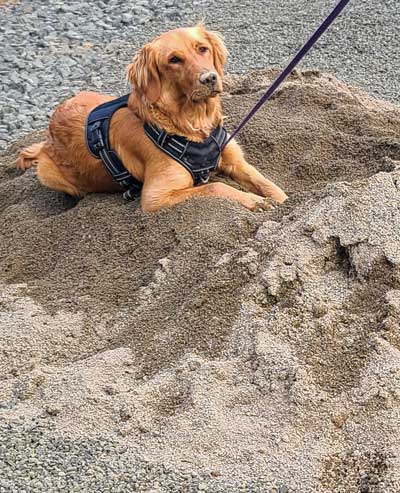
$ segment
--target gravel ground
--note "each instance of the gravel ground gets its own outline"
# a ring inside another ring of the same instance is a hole
[[[237,486],[232,485],[228,480],[221,484],[209,476],[187,471],[178,471],[163,464],[153,464],[131,447],[122,446],[115,442],[103,439],[97,440],[84,439],[80,440],[71,440],[67,438],[49,436],[46,415],[42,419],[34,418],[28,423],[15,421],[12,425],[3,423],[0,419],[0,454],[2,458],[0,493],[39,493],[73,492],[124,493],[141,492],[145,493],[182,492],[193,493],[203,491],[221,492],[236,491]],[[262,493],[268,490],[268,486],[263,478],[258,478],[251,482],[244,481],[239,491],[244,492]],[[288,493],[283,484],[276,493]]]
[[[126,91],[128,87],[124,81],[124,68],[137,48],[156,34],[176,26],[189,25],[204,18],[208,26],[224,33],[230,53],[229,71],[238,73],[267,66],[283,66],[332,7],[333,0],[276,0],[267,2],[221,0],[217,1],[157,0],[123,1],[118,0],[79,2],[51,1],[26,1],[8,6],[0,5],[0,45],[8,48],[0,53],[0,149],[4,149],[16,139],[35,129],[44,127],[51,111],[58,102],[78,91],[89,88],[114,94]],[[360,85],[376,96],[398,102],[400,71],[400,52],[397,38],[400,15],[396,0],[372,2],[360,0],[350,5],[345,13],[307,58],[306,65],[333,72],[344,81]]]

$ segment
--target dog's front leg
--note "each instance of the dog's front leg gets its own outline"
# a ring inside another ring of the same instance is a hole
[[[285,192],[271,181],[266,178],[245,160],[243,153],[239,145],[233,139],[223,150],[218,170],[230,177],[235,181],[246,189],[254,193],[271,199],[279,203],[284,202],[287,198]]]
[[[142,193],[141,202],[142,210],[146,212],[152,212],[165,207],[169,207],[184,201],[195,196],[214,196],[221,197],[233,200],[239,203],[250,210],[254,210],[259,207],[264,208],[270,207],[269,202],[262,197],[256,194],[240,191],[226,184],[219,182],[215,182],[204,185],[195,187],[185,188],[178,190],[165,191],[164,186],[162,189],[145,183]]]

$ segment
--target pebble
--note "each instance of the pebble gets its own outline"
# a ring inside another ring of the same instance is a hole
[[[321,301],[318,301],[314,303],[313,308],[313,313],[316,318],[318,318],[322,317],[328,313],[329,311],[329,306],[325,303]]]
[[[125,24],[129,24],[131,23],[133,19],[133,15],[132,14],[124,13],[121,18],[122,23]]]
[[[51,416],[55,416],[61,413],[62,409],[58,404],[48,404],[46,407],[46,412]]]

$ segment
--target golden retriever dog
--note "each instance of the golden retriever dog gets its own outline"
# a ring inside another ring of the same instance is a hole
[[[141,206],[144,211],[153,211],[179,203],[194,196],[214,196],[223,197],[236,201],[251,210],[270,205],[271,201],[281,203],[288,197],[279,187],[267,179],[245,160],[239,145],[233,140],[223,149],[217,171],[228,176],[248,191],[240,191],[224,183],[217,181],[194,187],[192,175],[180,164],[157,147],[144,133],[143,124],[148,122],[169,133],[185,137],[193,142],[201,142],[208,137],[213,128],[222,125],[221,94],[227,51],[219,35],[206,29],[202,23],[194,27],[174,29],[161,35],[140,49],[127,69],[127,76],[133,89],[129,97],[128,107],[119,109],[112,117],[109,134],[110,144],[130,174],[143,183],[141,198]],[[94,158],[88,150],[85,138],[85,123],[89,112],[98,105],[116,98],[93,92],[82,92],[59,105],[51,117],[46,141],[28,147],[21,151],[16,163],[18,168],[26,169],[36,165],[38,178],[44,186],[75,196],[83,196],[88,193],[123,191],[112,179],[101,160]]]

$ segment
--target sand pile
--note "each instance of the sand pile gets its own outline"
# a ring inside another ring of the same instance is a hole
[[[41,454],[50,453],[49,440],[63,440],[75,454],[82,443],[106,440],[113,452],[103,466],[122,463],[126,454],[146,462],[148,469],[161,465],[181,476],[108,474],[107,484],[119,491],[165,491],[398,492],[400,488],[400,176],[400,110],[319,72],[295,73],[274,98],[239,136],[250,162],[285,189],[292,198],[276,210],[253,213],[222,199],[198,198],[156,214],[143,214],[136,203],[125,203],[119,195],[93,195],[78,201],[40,187],[32,171],[21,175],[10,165],[19,147],[38,138],[37,134],[15,145],[1,160],[0,175],[0,416],[4,434],[20,432],[16,456],[9,456],[11,447],[3,448],[9,466],[4,485],[43,483],[43,492],[80,482],[86,486],[72,491],[95,491],[88,469],[76,466],[61,479],[45,464],[33,478],[18,477],[22,450],[32,450],[30,437],[40,422]],[[224,103],[228,128],[232,128],[276,73],[270,70],[228,78]]]

